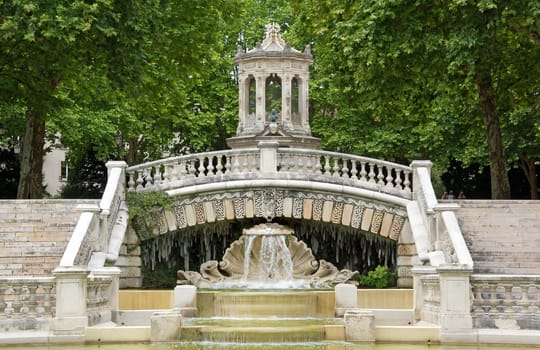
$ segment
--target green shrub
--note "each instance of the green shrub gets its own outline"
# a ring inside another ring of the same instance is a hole
[[[390,270],[387,266],[383,266],[379,265],[373,270],[368,272],[368,274],[360,277],[360,285],[362,286],[376,288],[386,288],[391,287],[396,285],[396,273]]]

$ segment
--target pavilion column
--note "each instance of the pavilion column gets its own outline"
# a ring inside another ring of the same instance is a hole
[[[264,130],[264,128],[266,117],[265,104],[266,102],[265,97],[265,93],[266,77],[261,73],[255,75],[256,83],[256,128],[255,126],[257,132]]]
[[[247,99],[246,96],[247,95],[246,90],[250,87],[246,87],[246,75],[239,75],[239,102],[240,100],[239,107],[239,120],[237,130],[237,134],[241,133],[244,129],[246,125],[245,124],[246,118],[248,111],[246,104]]]
[[[310,133],[309,117],[308,94],[308,86],[307,81],[308,77],[305,76],[300,79],[299,84],[299,112],[301,117],[302,125],[303,129],[308,133]]]
[[[288,73],[282,76],[282,114],[281,119],[285,129],[288,130],[292,130],[291,109],[291,77]]]

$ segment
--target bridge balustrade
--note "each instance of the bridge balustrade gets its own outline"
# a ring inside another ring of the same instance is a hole
[[[412,169],[406,166],[365,157],[316,150],[280,148],[275,147],[265,154],[261,148],[229,150],[173,157],[130,167],[127,169],[128,179],[128,190],[141,192],[172,189],[212,182],[258,179],[272,179],[305,180],[338,184],[386,193],[407,199],[411,199]],[[268,164],[276,164],[275,168],[267,172]]]

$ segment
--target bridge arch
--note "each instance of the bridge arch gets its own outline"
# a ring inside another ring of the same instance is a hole
[[[255,149],[232,150],[177,157],[128,168],[130,191],[146,192],[163,191],[170,197],[171,205],[169,209],[157,208],[152,213],[151,223],[143,223],[137,227],[147,227],[151,231],[138,235],[147,239],[161,239],[164,243],[153,247],[155,251],[162,249],[163,259],[174,251],[172,237],[192,232],[206,233],[227,230],[226,226],[236,224],[248,226],[254,224],[264,222],[268,219],[298,227],[300,240],[310,237],[309,229],[314,229],[323,232],[339,232],[351,236],[332,236],[346,245],[351,237],[356,237],[355,246],[348,251],[355,253],[362,250],[362,246],[369,243],[393,252],[392,261],[398,269],[401,287],[411,285],[410,269],[415,248],[410,232],[407,207],[411,202],[410,179],[412,172],[409,167],[362,157],[320,151],[283,149],[263,146]],[[218,261],[222,256],[211,256]]]

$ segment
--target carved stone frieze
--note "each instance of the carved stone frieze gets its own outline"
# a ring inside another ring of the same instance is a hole
[[[350,227],[386,237],[393,240],[398,240],[406,220],[406,211],[402,208],[391,205],[374,202],[366,202],[360,199],[325,193],[313,193],[296,190],[288,190],[270,187],[256,190],[209,194],[194,198],[185,198],[176,200],[173,204],[173,210],[176,220],[176,226],[180,229],[209,222],[250,218],[254,217],[265,218],[269,221],[277,217],[288,217],[298,219],[321,221]]]
[[[381,211],[375,211],[375,212],[372,219],[371,228],[371,232],[377,234],[379,233],[383,219],[384,213]]]
[[[177,225],[178,228],[183,228],[187,227],[187,222],[183,205],[182,205],[177,202],[176,201],[173,205],[173,209],[175,214]]]

